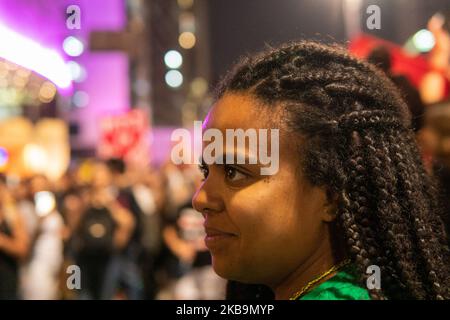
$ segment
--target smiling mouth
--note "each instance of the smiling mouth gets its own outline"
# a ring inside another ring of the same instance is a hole
[[[205,225],[204,227],[206,232],[207,236],[215,236],[224,235],[235,236],[237,235],[230,232],[222,231],[218,229],[210,227]]]
[[[237,237],[237,235],[232,233],[226,232],[205,226],[205,230],[206,234],[205,239],[205,244],[209,249],[213,249],[217,247],[218,246],[222,245],[226,242],[233,239]]]

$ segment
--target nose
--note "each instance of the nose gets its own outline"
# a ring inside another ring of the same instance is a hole
[[[220,185],[212,183],[209,176],[200,186],[197,190],[192,199],[192,205],[194,209],[201,213],[205,218],[207,214],[214,213],[218,213],[224,211],[224,204],[220,195]]]

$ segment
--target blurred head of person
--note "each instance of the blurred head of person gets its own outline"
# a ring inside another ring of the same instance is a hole
[[[61,212],[68,227],[74,230],[76,226],[85,210],[85,203],[78,189],[69,189],[65,194],[63,198]]]
[[[44,191],[48,191],[51,189],[49,180],[48,179],[45,175],[41,174],[33,175],[30,179],[30,191],[32,195],[36,194],[37,192]]]
[[[387,74],[389,74],[391,69],[391,55],[388,48],[384,46],[378,46],[373,49],[368,56],[367,59],[368,62],[373,64],[379,68],[381,70]]]
[[[113,182],[113,175],[107,163],[103,161],[96,161],[94,165],[93,164],[92,179],[92,187],[95,189],[99,189],[106,188],[111,186]]]
[[[106,161],[106,163],[112,175],[113,180],[113,184],[118,187],[121,188],[129,186],[129,182],[127,173],[127,166],[124,160],[119,158],[111,158]]]
[[[377,46],[369,54],[367,58],[368,62],[373,64],[389,76],[399,90],[402,97],[406,103],[411,113],[412,128],[416,133],[420,131],[423,126],[423,122],[425,107],[418,91],[412,84],[407,77],[399,74],[393,74],[391,70],[392,68],[392,58],[389,49],[385,46]]]
[[[165,176],[161,170],[156,168],[150,167],[149,169],[143,177],[142,182],[146,187],[150,189],[152,193],[156,203],[158,210],[162,210],[165,204],[167,195],[166,193],[167,189],[167,181]]]
[[[30,182],[28,179],[21,179],[17,184],[14,189],[14,195],[17,200],[29,200],[33,197],[31,197]]]
[[[165,178],[167,182],[166,186],[167,186],[166,190],[169,208],[168,209],[169,211],[174,212],[180,207],[186,204],[186,202],[189,202],[194,192],[192,183],[189,178],[185,173],[181,166],[170,164],[164,165],[164,172]]]
[[[54,187],[55,191],[56,192],[60,193],[64,193],[70,190],[73,186],[75,182],[71,173],[72,172],[67,172],[59,178],[56,182]]]
[[[84,205],[83,200],[80,194],[77,190],[73,189],[67,192],[64,196],[63,200],[63,204],[64,210],[71,212],[78,212],[83,211],[83,207]]]
[[[112,174],[116,175],[120,175],[124,174],[126,170],[126,166],[124,160],[119,158],[110,158],[112,159],[108,159],[106,162],[112,173]]]

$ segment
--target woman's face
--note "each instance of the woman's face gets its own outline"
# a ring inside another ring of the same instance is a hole
[[[279,171],[273,175],[265,176],[260,174],[260,164],[208,165],[204,168],[206,178],[195,194],[193,200],[194,207],[205,215],[206,243],[211,253],[213,266],[217,274],[225,278],[242,282],[275,285],[310,260],[328,238],[328,222],[332,219],[325,193],[322,189],[310,185],[303,177],[300,166],[301,160],[297,147],[299,139],[280,127],[279,136]],[[234,94],[229,93],[219,100],[211,109],[204,123],[203,131],[212,128],[219,129],[225,138],[225,129],[273,129],[276,117],[275,107],[263,106],[254,98],[248,95]],[[224,153],[237,152],[248,153],[248,149],[242,150],[228,150],[224,140]],[[270,145],[278,142],[269,140]]]

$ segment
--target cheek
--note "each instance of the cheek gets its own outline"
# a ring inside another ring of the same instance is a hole
[[[297,267],[314,251],[321,239],[321,223],[312,200],[307,192],[303,192],[299,189],[292,188],[293,184],[269,183],[261,182],[233,194],[226,203],[226,211],[231,221],[240,235],[239,240],[231,251],[215,256],[215,263],[216,271],[222,271],[222,276],[226,277],[230,275],[236,280],[259,283],[282,277],[287,271]]]
[[[257,190],[249,190],[236,195],[231,202],[228,210],[231,220],[235,223],[247,245],[257,245],[262,241],[280,236],[286,233],[287,227],[293,223],[296,218],[295,211],[295,200],[288,196],[278,188],[265,187],[265,189]]]
[[[252,187],[235,194],[229,202],[226,210],[232,222],[241,235],[230,260],[234,260],[234,264],[246,277],[265,278],[267,274],[279,269],[279,263],[284,264],[286,259],[294,251],[298,251],[299,227],[301,223],[295,198],[292,194],[292,190],[284,189],[279,186],[273,186],[263,183],[260,188]]]

